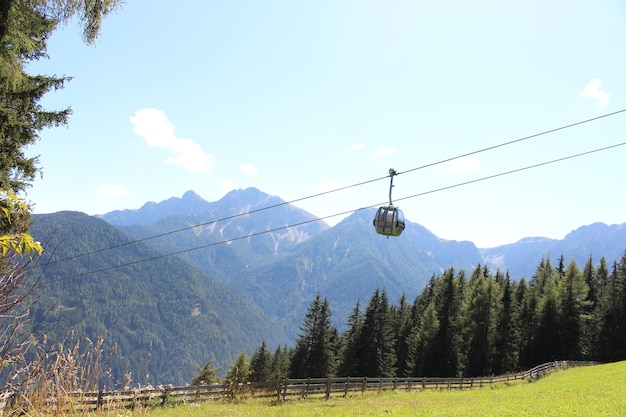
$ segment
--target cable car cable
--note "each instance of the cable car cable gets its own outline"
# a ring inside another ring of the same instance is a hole
[[[626,112],[626,109],[622,109],[617,111],[577,122],[531,135],[510,141],[484,148],[440,161],[421,166],[401,172],[397,172],[397,175],[414,171],[434,166],[457,159],[473,155],[506,146],[524,141],[542,136],[562,130],[577,126]]]
[[[376,207],[385,204],[385,202],[379,203],[318,218],[304,221],[242,236],[174,252],[165,253],[152,257],[112,266],[96,270],[56,279],[50,281],[52,283],[108,271],[145,262],[151,261],[210,247],[229,243],[240,240],[307,224]],[[626,145],[626,142],[619,143],[563,157],[528,166],[472,180],[443,187],[396,199],[398,201],[407,200],[413,198],[483,181],[507,175],[524,171],[559,162],[615,148]]]
[[[110,247],[103,248],[61,259],[49,261],[47,265],[78,258],[115,249],[188,230],[207,225],[228,220],[266,210],[302,201],[320,196],[353,188],[389,178],[391,174],[385,176],[322,192],[249,211],[247,212],[216,219],[190,226],[134,240]],[[527,136],[460,155],[399,172],[394,171],[396,175],[407,173],[434,166],[460,158],[473,155],[520,142],[566,129],[595,121],[622,113],[626,112],[626,108],[617,111],[566,125]],[[38,266],[33,264],[32,269]]]

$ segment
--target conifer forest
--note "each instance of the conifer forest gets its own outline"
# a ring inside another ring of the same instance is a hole
[[[346,331],[340,333],[332,323],[331,309],[327,300],[318,293],[308,308],[294,347],[280,346],[272,352],[264,342],[250,358],[250,381],[259,381],[287,377],[294,378],[339,376],[398,377],[416,376],[465,377],[499,375],[528,369],[538,364],[556,360],[588,360],[606,362],[626,359],[626,330],[621,325],[626,319],[626,253],[620,261],[609,265],[603,257],[596,265],[590,257],[582,269],[573,261],[566,265],[562,255],[555,266],[547,259],[542,259],[531,278],[513,282],[507,274],[479,265],[470,273],[448,269],[438,276],[433,275],[426,287],[412,303],[403,296],[395,304],[389,299],[385,290],[376,290],[365,306],[357,302],[348,320]]]

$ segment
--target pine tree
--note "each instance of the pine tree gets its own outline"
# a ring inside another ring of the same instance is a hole
[[[437,354],[432,363],[427,365],[427,370],[430,376],[453,376],[457,375],[459,369],[458,362],[458,350],[459,346],[458,327],[462,296],[465,284],[464,271],[461,271],[456,279],[452,268],[445,271],[443,275],[437,282],[435,290],[435,307],[437,315],[437,320],[439,324],[433,343],[433,347]]]
[[[609,306],[611,298],[609,288],[610,275],[606,260],[603,256],[595,270],[595,287],[596,293],[591,314],[588,320],[587,335],[588,340],[586,345],[589,351],[588,356],[594,360],[606,361],[607,354],[611,349],[607,347],[606,343],[608,342],[610,330],[608,330],[607,319],[611,320],[612,315]]]
[[[407,367],[408,345],[408,337],[413,327],[411,310],[411,306],[407,303],[405,294],[402,294],[397,307],[392,307],[393,325],[395,332],[394,338],[396,342],[396,344],[394,349],[396,353],[396,361],[395,368],[397,369],[398,375],[405,375],[410,374],[411,370]]]
[[[377,289],[371,298],[366,308],[364,320],[356,355],[357,367],[356,371],[359,376],[376,377],[388,377],[395,376],[396,372],[395,366],[396,362],[394,332],[391,312],[386,291],[381,292]]]
[[[513,288],[508,271],[504,277],[499,271],[496,275],[496,280],[499,284],[500,289],[499,300],[499,312],[496,318],[496,322],[494,348],[494,354],[492,362],[492,371],[494,375],[499,375],[509,372],[517,371],[518,353],[515,336],[514,318],[515,312],[515,305],[513,297]]]
[[[464,368],[464,374],[468,376],[480,376],[490,374],[489,361],[491,356],[494,336],[493,320],[495,316],[492,312],[493,308],[493,281],[488,275],[488,270],[479,266],[471,274],[468,286],[468,293],[464,300],[463,311],[463,323],[462,330],[463,342],[461,356],[465,359]]]
[[[615,262],[613,265],[612,271],[608,277],[604,278],[606,266],[601,263],[598,269],[598,275],[603,277],[605,284],[602,288],[602,295],[598,303],[596,314],[600,327],[597,334],[596,351],[596,359],[602,361],[614,361],[626,359],[626,326],[624,326],[626,319],[626,252],[619,263]]]
[[[519,369],[528,369],[538,364],[537,362],[535,349],[536,345],[535,340],[537,336],[538,319],[537,315],[538,293],[538,287],[535,285],[527,285],[525,279],[521,278],[517,284],[515,290],[515,300],[517,307],[516,313],[514,317],[515,328],[517,329],[517,343],[519,354]]]
[[[561,348],[559,320],[559,312],[556,283],[554,279],[546,278],[543,283],[543,291],[538,301],[537,316],[538,314],[538,325],[537,329],[535,350],[537,357],[538,363],[542,363],[551,361],[565,359],[560,356]]]
[[[591,255],[586,262],[583,271],[583,277],[588,289],[587,296],[583,302],[581,317],[581,355],[583,359],[588,360],[593,358],[595,347],[595,342],[599,325],[595,311],[598,305],[599,288],[598,276]]]
[[[341,359],[338,371],[338,375],[343,376],[354,376],[358,367],[356,354],[363,324],[363,317],[361,310],[360,301],[357,301],[348,319],[347,323],[348,327],[342,336],[342,343],[343,349],[341,355]]]
[[[435,346],[435,339],[439,330],[439,320],[438,322],[434,301],[433,301],[425,308],[418,325],[414,327],[408,337],[407,369],[410,370],[408,376],[426,376],[433,375],[437,373],[436,369],[431,365],[436,363],[436,359],[440,352],[437,352]]]
[[[260,346],[253,354],[250,361],[250,381],[255,382],[264,382],[270,380],[271,372],[271,366],[272,360],[271,353],[267,350],[267,346],[264,340]]]
[[[228,381],[235,384],[241,383],[249,381],[251,372],[250,366],[250,362],[245,352],[241,352],[235,361],[231,366],[227,372],[225,378]]]
[[[582,359],[582,347],[581,347],[583,311],[583,302],[586,298],[588,293],[588,287],[575,261],[572,261],[565,270],[562,278],[559,282],[559,323],[560,335],[559,339],[561,351],[561,359],[578,360]]]
[[[279,345],[272,356],[270,375],[270,379],[273,381],[278,381],[284,378],[288,378],[289,374],[291,358],[291,350],[287,346],[281,347]]]
[[[217,376],[217,372],[219,372],[220,368],[213,368],[213,360],[209,360],[204,366],[203,368],[198,367],[199,375],[192,379],[192,385],[203,385],[212,384],[219,381],[219,379]]]
[[[297,339],[291,364],[291,376],[296,378],[313,377],[324,377],[333,376],[336,370],[337,332],[331,325],[331,314],[327,298],[322,301],[319,291],[314,301],[310,304],[303,325],[299,328],[302,332]]]
[[[118,0],[89,1],[73,0],[48,1],[44,0],[25,1],[21,0],[3,0],[0,4],[0,179],[0,190],[19,192],[25,190],[40,171],[37,157],[26,156],[25,149],[38,140],[40,132],[45,128],[65,125],[71,112],[70,109],[55,111],[44,110],[41,101],[46,93],[63,88],[69,77],[29,75],[26,71],[28,63],[46,57],[47,40],[53,31],[61,21],[66,21],[77,14],[84,26],[84,39],[88,42],[93,42],[98,34],[102,18],[117,7]]]
[[[38,157],[27,157],[25,149],[39,139],[39,132],[45,128],[66,124],[71,110],[53,111],[44,111],[40,103],[44,95],[51,90],[61,89],[68,79],[51,76],[30,76],[25,71],[26,62],[44,57],[46,49],[46,41],[56,26],[56,22],[35,10],[23,1],[11,1],[4,4],[9,6],[5,36],[0,43],[0,141],[2,150],[0,154],[0,189],[18,192],[24,191],[34,179],[38,171]]]

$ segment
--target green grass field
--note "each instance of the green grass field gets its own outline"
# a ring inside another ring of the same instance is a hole
[[[617,363],[577,368],[554,372],[539,380],[531,383],[518,381],[514,384],[460,391],[436,391],[412,392],[400,391],[377,394],[371,393],[345,398],[337,397],[326,400],[294,400],[278,403],[266,400],[246,400],[236,403],[203,403],[153,410],[110,414],[116,416],[135,416],[143,415],[151,417],[218,416],[302,417],[307,416],[444,416],[626,416],[626,361]]]

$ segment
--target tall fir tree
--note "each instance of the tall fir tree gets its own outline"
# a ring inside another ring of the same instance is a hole
[[[437,357],[440,353],[436,348],[435,342],[439,329],[439,323],[434,301],[432,301],[425,309],[418,324],[413,327],[408,337],[407,344],[408,348],[406,364],[407,370],[407,376],[429,376],[437,373],[432,365],[438,362]]]
[[[230,382],[236,384],[245,382],[249,381],[251,372],[250,367],[250,361],[247,356],[246,352],[241,352],[231,366],[225,375],[225,379]]]
[[[358,299],[348,319],[347,324],[347,329],[342,336],[342,344],[343,348],[341,354],[341,359],[338,370],[338,375],[343,376],[355,376],[358,368],[357,355],[358,345],[360,340],[363,323],[363,315],[362,315],[360,302]]]
[[[462,352],[459,356],[464,359],[463,368],[463,374],[467,376],[478,376],[490,374],[490,360],[493,356],[492,352],[495,335],[495,324],[493,284],[493,280],[488,274],[488,270],[479,265],[471,275],[467,286],[469,291],[464,299],[462,318],[463,323],[461,333],[463,337]]]
[[[458,374],[459,368],[458,357],[459,339],[458,330],[462,296],[465,284],[465,278],[464,271],[461,271],[456,278],[454,274],[454,270],[451,268],[444,272],[443,276],[438,281],[435,290],[435,307],[437,315],[438,327],[437,332],[433,341],[433,347],[438,354],[433,362],[427,365],[426,370],[429,376],[454,376]]]
[[[364,320],[356,354],[357,360],[357,367],[356,371],[358,375],[370,377],[390,377],[396,375],[396,358],[393,320],[387,295],[385,290],[381,291],[376,289],[366,308]]]
[[[536,354],[538,363],[543,363],[563,359],[560,355],[561,348],[558,298],[557,291],[556,282],[553,275],[543,280],[543,291],[539,299],[537,311],[538,320],[538,324],[534,350]]]
[[[284,378],[288,378],[290,369],[291,357],[292,350],[286,346],[278,346],[272,356],[270,371],[270,380],[274,381],[278,381]]]
[[[571,261],[565,270],[562,277],[559,282],[559,325],[560,335],[559,339],[561,351],[559,356],[563,359],[578,360],[582,360],[582,346],[583,306],[589,290],[582,273],[578,267],[575,261]]]
[[[67,109],[55,111],[44,110],[41,101],[46,93],[63,88],[69,77],[62,77],[28,74],[26,70],[29,63],[47,57],[47,40],[59,23],[68,20],[77,15],[84,28],[84,40],[92,44],[99,32],[102,18],[117,8],[118,0],[89,1],[85,0],[3,0],[0,4],[0,189],[18,192],[25,190],[40,172],[37,157],[26,156],[25,148],[39,140],[42,129],[66,124],[71,111]]]
[[[409,366],[407,365],[408,353],[408,337],[413,327],[412,316],[411,312],[412,308],[410,304],[406,300],[406,295],[403,293],[399,301],[397,307],[392,305],[393,326],[395,330],[394,338],[396,343],[395,347],[396,357],[396,367],[398,375],[405,375],[410,374]]]
[[[291,376],[296,378],[311,377],[326,377],[333,376],[336,370],[337,354],[337,332],[331,325],[331,313],[327,299],[322,300],[319,291],[315,299],[310,305],[306,314],[303,325],[300,327],[301,333],[297,339],[291,364]]]
[[[536,346],[535,340],[537,336],[538,320],[537,314],[538,296],[539,289],[537,285],[529,285],[523,277],[517,284],[515,290],[515,301],[517,305],[516,313],[514,316],[514,321],[517,335],[516,339],[519,355],[519,367],[522,369],[528,369],[537,365],[535,348]]]
[[[250,381],[255,382],[264,382],[270,380],[271,374],[272,355],[267,348],[266,342],[263,340],[261,345],[253,354],[250,360]]]
[[[508,272],[503,276],[499,271],[496,275],[496,280],[499,284],[499,311],[496,317],[494,348],[492,364],[492,370],[493,374],[498,375],[517,370],[518,358],[518,351],[515,337],[516,331],[514,322],[514,318],[516,311],[516,304],[513,297],[513,286]]]

